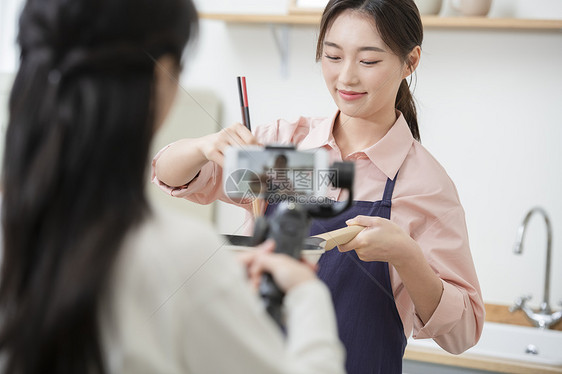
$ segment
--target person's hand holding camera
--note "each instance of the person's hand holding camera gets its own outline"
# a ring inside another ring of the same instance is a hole
[[[275,282],[283,292],[287,293],[292,289],[297,286],[311,280],[317,279],[316,275],[313,269],[314,266],[304,262],[296,260],[288,255],[283,254],[273,253],[275,245],[274,240],[268,240],[257,246],[255,250],[241,254],[238,258],[241,263],[246,267],[249,279],[253,287],[257,290],[263,274],[270,273],[273,277]]]

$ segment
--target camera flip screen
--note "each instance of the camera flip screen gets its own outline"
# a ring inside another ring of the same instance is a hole
[[[226,151],[224,175],[225,191],[228,196],[234,199],[243,199],[259,197],[278,200],[283,200],[288,196],[320,196],[329,184],[327,179],[329,172],[327,155],[323,149],[319,149],[307,151],[300,151],[292,149],[266,149],[258,147],[256,148],[231,148]]]

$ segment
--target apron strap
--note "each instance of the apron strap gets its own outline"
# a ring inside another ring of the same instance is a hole
[[[391,206],[391,202],[394,188],[396,179],[399,172],[400,171],[398,171],[393,179],[388,178],[387,183],[386,181],[385,189],[383,195],[382,201],[384,205],[386,205]]]

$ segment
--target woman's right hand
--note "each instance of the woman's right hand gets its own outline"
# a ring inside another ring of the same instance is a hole
[[[286,293],[298,285],[317,278],[312,265],[295,259],[287,255],[273,252],[275,244],[272,240],[268,240],[256,247],[256,250],[246,253],[240,259],[246,267],[251,284],[257,290],[259,286],[263,273],[270,273],[278,287]]]
[[[243,125],[239,123],[235,123],[235,124],[216,133],[205,136],[199,139],[199,148],[206,160],[215,162],[222,167],[224,163],[224,151],[229,146],[259,145],[257,140],[250,131]]]
[[[224,163],[224,152],[227,146],[241,146],[245,145],[258,144],[257,140],[249,130],[239,122],[216,133],[198,138],[189,138],[178,140],[172,144],[160,154],[155,163],[155,173],[157,178],[166,185],[172,187],[177,187],[184,186],[192,180],[206,163],[213,161],[223,167]]]

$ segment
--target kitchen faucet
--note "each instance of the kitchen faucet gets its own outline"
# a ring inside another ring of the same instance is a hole
[[[528,222],[534,213],[538,213],[542,214],[546,225],[547,233],[547,244],[546,267],[543,299],[538,312],[534,312],[531,308],[526,305],[526,302],[531,299],[530,295],[517,298],[514,305],[510,307],[509,311],[514,312],[521,309],[526,315],[533,325],[542,329],[547,329],[558,322],[562,319],[562,311],[552,313],[549,303],[550,283],[551,251],[552,237],[552,229],[549,217],[545,210],[540,207],[533,207],[526,215],[517,232],[517,238],[513,249],[515,254],[521,254],[523,250],[523,242]]]

